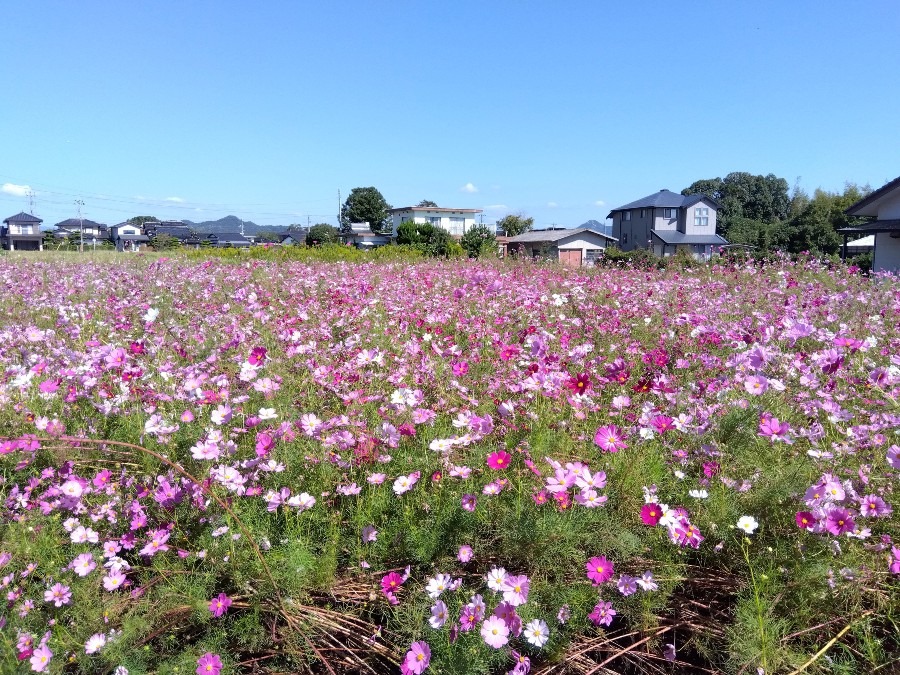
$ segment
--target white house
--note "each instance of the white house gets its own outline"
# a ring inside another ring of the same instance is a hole
[[[872,272],[887,272],[900,273],[900,176],[875,191],[845,210],[848,216],[875,217],[875,220],[864,225],[839,230],[844,236],[843,254],[845,258],[848,247],[847,239],[850,234],[874,235],[874,250]]]
[[[21,212],[3,220],[3,225],[0,229],[0,240],[4,249],[21,251],[26,250],[36,251],[43,250],[42,243],[42,235],[40,226],[43,220],[32,215]]]
[[[138,225],[127,222],[123,222],[110,228],[110,239],[113,243],[117,251],[125,251],[138,252],[149,243],[149,237],[143,233],[142,228]]]
[[[402,222],[411,221],[421,224],[429,223],[437,227],[443,228],[453,236],[460,237],[476,225],[475,218],[483,210],[477,209],[469,209],[430,207],[418,207],[411,206],[391,209],[393,237],[396,236],[398,227]]]
[[[665,189],[612,210],[606,218],[613,218],[613,235],[619,242],[619,247],[624,251],[646,248],[653,250],[658,256],[670,256],[682,249],[700,259],[708,259],[714,247],[726,245],[727,241],[716,233],[717,212],[720,205],[706,195],[682,195]]]
[[[576,267],[592,264],[601,257],[607,246],[615,243],[615,239],[588,228],[540,230],[526,232],[518,236],[509,238],[506,246],[508,254],[516,254],[532,258],[542,258],[556,260],[567,266]]]

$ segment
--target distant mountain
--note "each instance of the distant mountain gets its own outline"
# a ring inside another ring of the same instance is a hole
[[[598,221],[592,219],[587,221],[579,226],[581,228],[585,228],[593,230],[611,237],[612,231],[612,227]]]
[[[233,215],[229,215],[218,220],[212,221],[194,222],[187,220],[183,221],[190,229],[198,233],[206,234],[215,233],[240,233],[242,223],[241,219]],[[243,223],[243,230],[245,235],[254,235],[261,231],[280,231],[287,228],[274,226],[260,226],[246,219]]]

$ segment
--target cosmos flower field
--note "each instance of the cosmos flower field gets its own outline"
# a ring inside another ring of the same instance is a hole
[[[0,259],[0,466],[2,473],[0,671],[59,673],[592,673],[888,673],[900,667],[900,529],[895,511],[900,474],[900,284],[815,263],[714,263],[693,268],[569,270],[549,265],[464,262],[301,263],[122,256],[114,261],[80,262],[25,256]]]

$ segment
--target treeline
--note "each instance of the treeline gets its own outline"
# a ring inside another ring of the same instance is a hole
[[[721,207],[717,215],[717,231],[731,243],[751,246],[763,254],[779,250],[795,254],[806,251],[821,255],[833,255],[839,252],[843,238],[837,230],[865,223],[865,218],[848,217],[843,211],[871,192],[871,187],[848,182],[841,193],[817,189],[811,196],[796,185],[791,191],[787,181],[772,174],[756,175],[744,172],[733,172],[722,178],[697,180],[681,192],[686,195],[703,193],[715,200]]]

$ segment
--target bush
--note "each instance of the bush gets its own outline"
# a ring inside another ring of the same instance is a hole
[[[665,269],[667,265],[667,259],[655,255],[650,249],[636,249],[626,252],[616,248],[606,248],[603,255],[596,264],[606,267],[632,267],[642,269]]]
[[[338,242],[340,234],[337,228],[327,224],[322,223],[313,226],[308,232],[306,242],[308,246],[330,244]]]
[[[459,243],[466,252],[470,258],[477,258],[483,256],[487,256],[496,255],[497,249],[496,237],[493,231],[485,225],[478,225],[469,229],[462,237]]]

